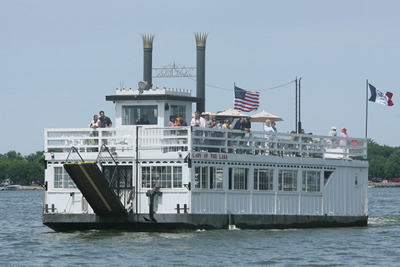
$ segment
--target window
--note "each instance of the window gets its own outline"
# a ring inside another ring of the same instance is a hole
[[[173,115],[176,117],[174,118],[181,116],[182,116],[183,120],[186,121],[186,106],[184,105],[171,105],[171,115]]]
[[[358,175],[356,172],[355,177],[355,184],[357,187],[358,183]]]
[[[321,172],[319,171],[303,171],[302,174],[302,191],[309,192],[320,192],[321,185],[321,181],[320,176],[321,178]]]
[[[103,165],[102,168],[104,178],[108,181],[108,183],[112,182],[111,186],[110,187],[114,189],[127,189],[132,188],[132,178],[133,180],[132,166],[130,165],[120,165],[117,167],[115,165],[111,166]]]
[[[210,189],[223,189],[223,168],[221,167],[210,167]]]
[[[155,182],[153,185],[151,182],[151,176],[150,167],[142,167],[142,188],[150,188],[155,187]]]
[[[326,185],[330,177],[332,176],[333,172],[334,171],[325,171],[324,174],[324,186]]]
[[[153,188],[157,187],[166,188],[182,188],[182,167],[178,166],[170,167],[172,166],[153,166],[151,167],[142,167],[142,188]]]
[[[229,189],[232,190],[247,190],[248,170],[249,169],[241,168],[230,168],[229,171]]]
[[[297,170],[279,170],[278,175],[278,190],[281,191],[297,191]]]
[[[195,188],[208,189],[223,189],[223,168],[221,167],[195,167]]]
[[[54,188],[61,188],[59,189],[68,188],[77,188],[77,187],[73,181],[63,167],[54,167]]]
[[[254,169],[254,190],[273,190],[273,179],[274,173],[273,169]]]
[[[182,186],[182,167],[174,166],[173,169],[173,187],[176,188],[181,188]]]
[[[122,109],[122,125],[140,125],[153,124],[153,125],[157,124],[158,110],[157,105],[150,105],[146,106],[123,106]]]
[[[195,188],[200,188],[207,189],[209,188],[208,183],[208,172],[209,168],[207,167],[195,167]]]

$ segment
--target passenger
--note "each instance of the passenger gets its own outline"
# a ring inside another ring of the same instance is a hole
[[[273,130],[273,132],[277,132],[276,124],[273,120],[271,123],[271,126]],[[278,149],[281,149],[284,147],[284,144],[280,143],[277,144]],[[281,151],[279,150],[278,151],[278,156],[282,155],[281,154]],[[283,151],[282,152],[283,154]]]
[[[100,123],[100,127],[103,128],[110,128],[112,125],[112,123],[109,117],[105,116],[104,111],[100,111],[99,113],[100,117],[99,119]],[[103,137],[107,137],[108,136],[108,132],[106,131],[103,132]],[[108,143],[107,139],[103,139],[105,140],[102,140],[103,144],[107,145]]]
[[[95,115],[94,114],[93,119],[90,124],[90,128],[96,129],[96,128],[100,127],[100,120],[99,122],[98,117],[99,116]],[[97,137],[98,137],[98,131],[93,131],[90,135],[90,136]],[[96,145],[98,144],[98,140],[90,139],[90,141],[89,142]],[[92,151],[94,152],[98,151],[96,150],[97,151]],[[95,150],[94,148],[93,150]]]
[[[145,114],[141,117],[143,118],[139,120],[138,123],[139,124],[149,124],[148,116],[149,115]]]
[[[349,136],[347,133],[347,129],[346,128],[342,128],[342,130],[341,137],[348,138]],[[343,145],[343,140],[340,140],[340,145]]]
[[[176,123],[174,115],[170,115],[169,127],[173,127],[176,126]]]
[[[332,126],[334,127],[331,127],[331,131],[329,131],[328,135],[331,136],[337,137],[335,136],[337,136],[336,127]],[[336,141],[333,139],[328,139],[326,140],[328,144],[332,144]]]
[[[236,121],[235,126],[234,125],[233,129],[238,130],[243,130],[243,125],[244,119],[243,117],[241,118],[240,119]]]
[[[274,131],[271,125],[271,121],[268,119],[265,121],[266,125],[264,127],[264,131],[269,133]],[[274,138],[275,137],[269,134],[267,134],[263,136],[268,140],[274,141],[273,140]],[[274,143],[272,143],[266,142],[266,147],[274,149]],[[274,152],[272,149],[265,152],[267,153],[268,152],[269,155],[274,154]]]
[[[201,112],[197,111],[196,110],[194,118],[192,118],[191,122],[191,126],[198,127],[205,127],[205,122],[204,117],[203,119],[200,115],[200,113]]]
[[[148,117],[149,124],[157,124],[157,117],[154,116],[154,112],[152,110],[149,114],[149,119]]]
[[[221,122],[217,125],[217,129],[223,129],[224,121],[222,120],[219,121]]]
[[[292,136],[291,140],[289,141],[293,142],[296,142],[298,138],[296,136]],[[292,134],[296,134],[296,131],[293,130],[289,133]]]
[[[231,124],[229,119],[226,119],[225,122],[225,124],[224,124],[222,129],[233,129],[232,125]]]
[[[217,124],[216,117],[214,114],[212,121],[213,119],[213,128],[217,128],[218,122]]]
[[[98,128],[100,123],[99,119],[98,121],[98,116],[96,115],[94,115],[93,119],[90,124],[90,128]]]
[[[305,143],[312,143],[312,138],[310,137],[302,137],[302,142]],[[306,135],[305,131],[303,130],[305,129],[301,129],[300,132],[300,134],[302,134]],[[312,133],[308,133],[307,135],[310,135],[308,134],[312,135]]]
[[[99,113],[100,117],[99,119],[100,123],[100,127],[103,128],[110,128],[112,125],[112,123],[109,117],[105,116],[104,111],[100,111]]]
[[[290,142],[298,142],[298,137],[294,136],[292,136],[290,140]],[[298,145],[293,144],[289,144],[289,150],[293,150],[298,147],[296,146]],[[297,153],[293,151],[289,154],[292,156],[295,156],[296,154]],[[296,131],[293,130],[289,133],[292,134],[296,134]]]
[[[274,132],[274,130],[271,125],[271,121],[268,119],[265,121],[266,125],[264,127],[264,131],[267,132]],[[265,135],[266,138],[269,139],[270,135]]]
[[[180,117],[176,118],[176,121],[174,126],[178,126],[176,127],[181,126],[180,119],[178,118]]]
[[[275,122],[271,122],[271,127],[273,128],[274,132],[277,132],[276,123]]]
[[[188,126],[186,122],[186,121],[183,120],[183,116],[181,114],[179,117],[179,121],[182,127],[183,126]]]
[[[242,124],[243,129],[248,132],[250,132],[251,126],[250,117],[246,117],[244,120],[244,122]]]
[[[328,135],[331,136],[335,136],[336,137],[337,136],[336,127],[332,126],[334,127],[331,127],[331,131],[329,131]]]
[[[208,128],[213,128],[213,123],[212,119],[211,119],[209,114],[207,113],[205,113],[205,127]]]

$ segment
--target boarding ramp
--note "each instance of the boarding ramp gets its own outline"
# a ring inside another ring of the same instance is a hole
[[[71,148],[71,151],[66,163],[64,163],[64,167],[67,172],[76,185],[92,208],[97,215],[125,215],[127,212],[119,199],[113,190],[109,186],[109,184],[103,175],[96,162],[83,162],[83,159],[80,157],[79,152]],[[71,152],[75,153],[75,159],[71,159]]]

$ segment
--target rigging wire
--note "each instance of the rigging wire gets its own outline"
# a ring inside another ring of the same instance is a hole
[[[262,89],[256,90],[252,90],[255,91],[263,91],[276,89],[290,84],[295,82],[297,80],[292,80],[294,81],[291,81],[287,83],[277,86],[269,88]],[[230,89],[214,86],[215,85],[205,84],[206,86],[218,89],[229,91],[235,91],[232,89]],[[194,81],[196,81],[196,80],[190,77],[186,77]]]

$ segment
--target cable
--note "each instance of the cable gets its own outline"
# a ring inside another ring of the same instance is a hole
[[[254,90],[252,91],[260,91],[271,90],[279,88],[290,84],[295,82],[297,80],[294,80],[285,84],[269,88],[264,89]],[[234,91],[233,89],[229,89],[215,86],[209,84],[205,84],[206,86],[218,89],[230,91]],[[190,77],[185,77],[194,81],[196,81],[196,80]]]

